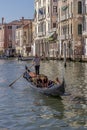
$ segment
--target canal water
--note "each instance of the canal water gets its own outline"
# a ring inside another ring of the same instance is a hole
[[[74,62],[76,63],[71,62],[67,62],[67,65],[65,69],[63,61],[42,61],[41,64],[40,73],[43,73],[47,75],[50,79],[54,79],[58,76],[61,82],[64,76],[65,79],[66,85],[66,91],[65,95],[61,97],[62,99],[52,97],[48,97],[44,95],[42,95],[34,91],[29,87],[29,83],[24,79],[22,77],[17,81],[14,83],[12,87],[9,87],[10,82],[11,83],[21,75],[25,70],[25,65],[31,66],[33,62],[29,61],[21,61],[10,59],[12,60],[0,60],[0,130],[87,130],[87,63],[82,63]],[[30,68],[34,71],[34,67]]]

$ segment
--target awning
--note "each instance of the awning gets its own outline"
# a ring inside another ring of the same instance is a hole
[[[67,6],[63,6],[62,9],[64,11],[69,7]]]
[[[48,37],[50,37],[55,33],[53,32],[52,32],[48,34]]]
[[[48,41],[55,41],[57,39],[57,35],[56,32],[51,32],[48,36]]]

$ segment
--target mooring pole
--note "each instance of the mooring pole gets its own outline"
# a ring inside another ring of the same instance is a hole
[[[66,44],[64,42],[64,67],[66,67]]]

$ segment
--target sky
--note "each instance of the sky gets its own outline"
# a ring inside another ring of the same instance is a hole
[[[33,19],[34,17],[34,0],[0,0],[0,24],[2,21],[2,17],[4,17],[4,22],[8,23],[9,22],[13,21],[14,20],[19,20],[23,17],[26,19]]]

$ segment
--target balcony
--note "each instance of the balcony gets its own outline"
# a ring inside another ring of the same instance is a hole
[[[87,30],[86,30],[82,32],[82,35],[87,37]]]
[[[72,18],[73,17],[73,13],[69,13],[69,18]]]
[[[60,35],[59,37],[58,35],[58,39],[65,40],[65,35]]]
[[[54,32],[58,31],[57,30],[57,28],[53,28],[49,31]]]
[[[38,32],[38,37],[40,37],[46,35],[46,32]]]
[[[73,17],[73,13],[69,13],[69,14],[64,15],[59,18],[58,16],[58,22],[67,20]]]
[[[57,37],[62,40],[66,40],[67,38],[67,40],[72,39],[72,34],[64,34]]]
[[[45,13],[44,15],[40,15],[38,16],[38,20],[41,20],[46,18],[46,17]]]
[[[61,16],[61,21],[67,20],[69,18],[69,14],[68,14]]]

